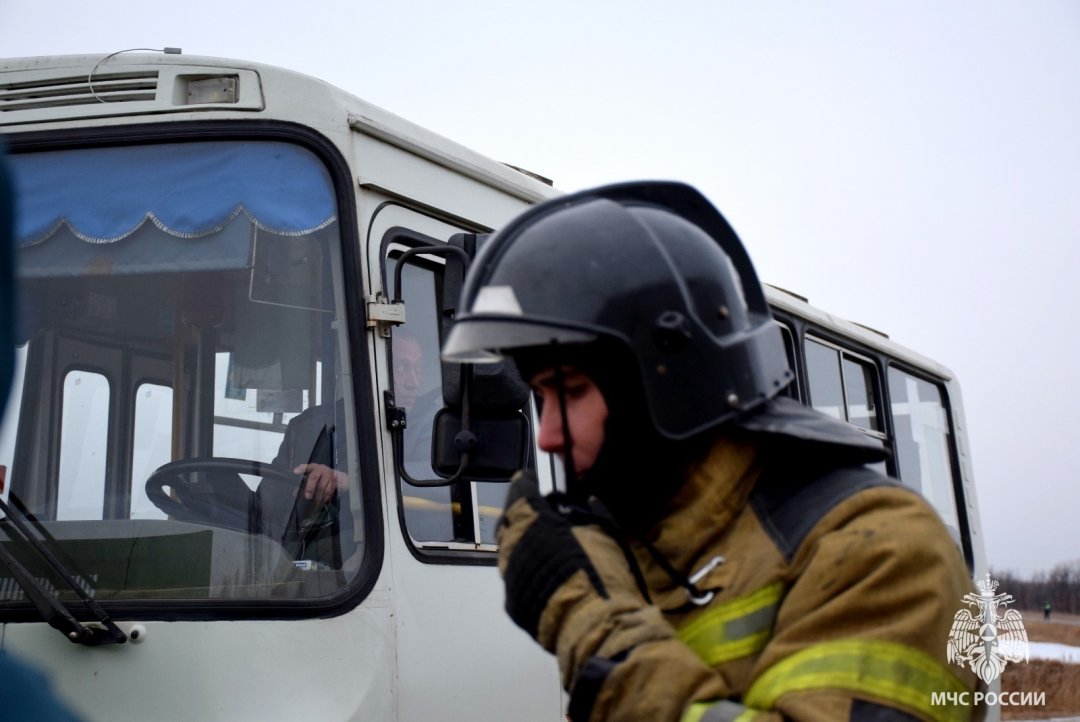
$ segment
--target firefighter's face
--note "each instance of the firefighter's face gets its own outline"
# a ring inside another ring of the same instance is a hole
[[[571,437],[574,466],[576,472],[580,477],[593,466],[603,445],[608,408],[600,389],[592,379],[583,372],[571,367],[562,367],[562,383],[565,389],[567,419]],[[537,373],[531,380],[531,385],[540,403],[540,424],[538,443],[542,450],[558,455],[566,465],[565,440],[559,400],[559,376],[553,367]]]

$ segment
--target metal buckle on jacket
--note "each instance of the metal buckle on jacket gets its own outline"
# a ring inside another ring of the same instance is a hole
[[[697,583],[703,579],[716,568],[727,561],[725,557],[718,555],[712,558],[701,568],[690,576],[688,580],[687,593],[690,601],[697,606],[703,606],[711,602],[715,595],[717,590],[710,590],[703,592],[697,589]]]

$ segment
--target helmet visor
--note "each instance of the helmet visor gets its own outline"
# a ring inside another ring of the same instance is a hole
[[[504,352],[533,347],[542,347],[554,344],[577,344],[595,341],[598,335],[591,332],[523,319],[509,319],[505,316],[495,317],[471,316],[454,323],[443,347],[442,356],[445,361],[460,363],[492,363],[502,360]]]

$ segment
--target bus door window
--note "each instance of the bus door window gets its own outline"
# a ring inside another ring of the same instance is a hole
[[[941,387],[895,367],[890,367],[888,373],[891,409],[895,434],[895,443],[899,477],[904,484],[917,490],[931,503],[952,530],[958,531],[959,525],[952,466],[952,446],[949,418],[945,405],[945,398]]]
[[[393,328],[391,344],[391,381],[396,405],[406,411],[403,464],[408,475],[419,480],[439,478],[431,463],[432,427],[435,415],[443,406],[438,302],[442,263],[436,259],[418,264],[415,259],[402,268],[402,296],[406,301],[406,323]],[[422,548],[493,549],[495,544],[495,525],[501,513],[508,485],[496,482],[460,481],[447,486],[427,487],[415,486],[402,479],[399,483],[406,532],[413,543]],[[387,278],[393,278],[395,261],[392,256],[387,262]]]

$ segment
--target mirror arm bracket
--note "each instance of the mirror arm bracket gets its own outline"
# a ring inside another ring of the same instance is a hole
[[[397,260],[394,270],[394,296],[391,303],[395,304],[404,302],[401,296],[401,274],[403,268],[411,258],[419,254],[438,255],[455,255],[459,257],[465,269],[467,269],[471,260],[470,256],[460,247],[448,245],[441,245],[437,246],[425,246],[412,248],[404,252]]]

